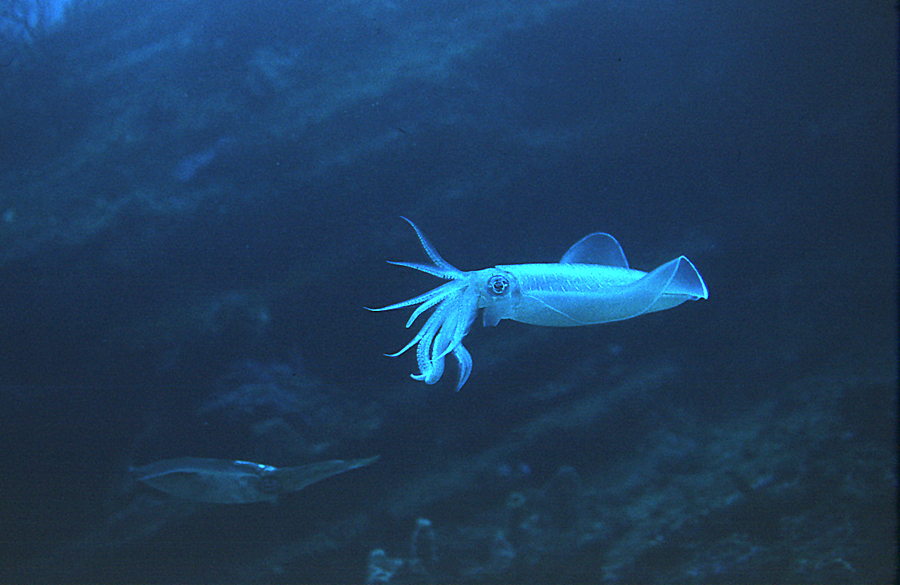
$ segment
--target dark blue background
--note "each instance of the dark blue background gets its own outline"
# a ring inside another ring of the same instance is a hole
[[[75,4],[64,22],[26,42],[7,32],[0,78],[0,382],[4,453],[3,518],[10,579],[22,578],[23,566],[51,566],[96,529],[98,543],[116,540],[99,528],[122,506],[122,471],[130,464],[177,456],[254,457],[344,458],[382,453],[382,461],[345,489],[404,530],[366,528],[331,560],[349,572],[289,569],[284,579],[362,579],[365,556],[376,544],[404,540],[414,515],[456,517],[452,501],[387,513],[391,482],[410,481],[449,452],[460,461],[496,447],[556,401],[540,397],[549,385],[579,395],[607,393],[596,366],[618,381],[669,363],[678,371],[661,408],[685,409],[703,428],[776,400],[804,402],[791,393],[826,380],[842,386],[840,404],[822,402],[822,411],[845,417],[848,434],[876,428],[869,439],[891,453],[896,409],[897,147],[896,6],[888,2],[642,3],[553,2],[196,2]],[[440,282],[383,262],[425,259],[401,214],[415,220],[447,260],[465,271],[503,263],[553,262],[586,233],[605,230],[619,239],[633,267],[648,270],[683,253],[695,263],[710,288],[710,300],[620,324],[550,331],[506,322],[491,331],[476,325],[467,339],[475,370],[462,393],[452,394],[453,371],[434,388],[411,382],[414,358],[383,359],[416,332],[402,328],[406,315],[364,311],[418,295]],[[635,409],[608,435],[556,439],[528,455],[537,486],[564,463],[585,472],[618,447],[597,445],[623,433],[639,437],[659,423]],[[170,554],[139,538],[126,545],[125,581],[236,578],[176,557],[170,578],[142,567]],[[226,390],[258,382],[284,388],[288,377],[310,393],[286,414],[269,395],[235,413],[202,411]],[[280,420],[328,447],[261,447],[252,440],[257,419]],[[94,543],[83,564],[59,580],[107,579],[121,549]],[[176,542],[224,519],[209,510],[177,516]],[[227,566],[253,562],[288,539],[276,531],[260,543],[241,519],[254,549]],[[892,569],[869,559],[851,577],[883,579]],[[310,526],[328,526],[334,519],[320,510]],[[136,520],[127,531],[143,534],[149,522]],[[826,462],[835,450],[803,455]],[[722,580],[744,580],[722,568]],[[874,385],[865,398],[846,397]],[[586,583],[602,573],[588,566]],[[576,365],[593,362],[589,376]],[[836,574],[811,572],[812,581]]]

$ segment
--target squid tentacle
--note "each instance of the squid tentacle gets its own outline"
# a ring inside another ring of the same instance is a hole
[[[450,273],[455,273],[459,277],[464,276],[464,272],[458,269],[443,259],[421,230],[409,219],[401,216],[404,220],[408,222],[415,231],[422,247],[432,261],[437,267],[441,268]]]
[[[421,314],[436,305],[440,304],[448,299],[452,295],[456,294],[460,288],[464,288],[468,285],[464,283],[457,282],[455,283],[449,283],[435,290],[446,287],[447,287],[446,291],[441,295],[437,295],[433,298],[427,300],[414,311],[407,322],[406,327],[409,328]],[[454,284],[457,286],[447,286]]]
[[[426,369],[430,369],[436,360],[434,359],[432,349],[435,339],[438,334],[442,324],[448,318],[449,308],[449,304],[441,304],[427,321],[420,332],[422,337],[418,344],[417,351],[417,361],[421,372],[425,373]]]
[[[459,391],[468,379],[473,367],[473,361],[471,355],[461,342],[452,352],[458,363],[459,367],[459,379],[455,390]]]
[[[432,384],[439,380],[444,370],[445,356],[452,353],[459,363],[460,371],[460,382],[457,389],[461,387],[471,371],[471,356],[461,343],[474,320],[477,310],[477,295],[469,291],[463,291],[460,296],[447,300],[437,308],[418,335],[417,360],[421,373],[412,378]]]
[[[477,311],[477,303],[478,297],[468,289],[461,298],[457,299],[451,317],[452,321],[449,319],[442,324],[441,333],[447,333],[449,338],[445,348],[435,357],[442,358],[453,351],[462,341],[467,334],[476,315]],[[448,328],[448,323],[452,326]],[[435,348],[437,351],[437,344]]]
[[[451,266],[449,267],[453,270],[448,270],[444,268],[435,267],[423,264],[397,261],[386,261],[389,264],[405,267],[430,274],[434,276],[448,280],[452,280],[461,278],[465,275]]]
[[[442,297],[440,300],[454,292],[456,288],[461,287],[460,283],[452,282],[438,287],[411,299],[383,307],[375,308],[366,307],[367,310],[375,312],[388,311],[418,304],[438,297]]]
[[[472,368],[472,358],[468,351],[462,346],[462,342],[476,316],[478,308],[478,295],[471,286],[470,273],[463,272],[444,260],[417,226],[408,219],[403,218],[413,227],[421,244],[435,266],[406,262],[388,262],[392,264],[403,266],[452,281],[440,286],[414,298],[380,308],[368,308],[373,311],[384,311],[419,305],[410,316],[406,324],[407,329],[424,313],[434,307],[434,310],[417,334],[399,351],[387,356],[397,357],[415,346],[419,373],[410,375],[414,379],[430,384],[436,383],[443,374],[446,356],[452,354],[459,364],[460,374],[457,390],[459,390],[468,378]]]

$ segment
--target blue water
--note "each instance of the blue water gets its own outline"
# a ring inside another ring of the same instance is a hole
[[[891,3],[804,2],[727,5],[560,0],[478,1],[339,0],[298,2],[73,0],[67,7],[0,1],[0,427],[3,433],[0,582],[419,582],[644,583],[891,582],[895,577],[897,366],[897,14]],[[590,327],[546,328],[505,321],[492,329],[475,322],[465,341],[475,366],[459,394],[454,363],[433,387],[409,379],[417,370],[414,352],[389,360],[420,328],[403,328],[410,312],[367,312],[423,293],[443,282],[384,261],[428,261],[402,215],[415,221],[446,260],[462,270],[556,260],[588,232],[605,231],[619,240],[633,269],[650,270],[684,253],[705,279],[711,298],[627,321]],[[177,457],[205,457],[286,466],[379,455],[380,460],[264,505],[203,506],[135,485],[128,467]]]

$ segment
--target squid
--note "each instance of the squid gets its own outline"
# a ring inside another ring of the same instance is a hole
[[[648,273],[630,268],[619,242],[607,233],[597,232],[582,238],[567,251],[558,263],[499,265],[481,270],[464,272],[445,261],[419,228],[410,219],[404,218],[412,227],[433,265],[392,261],[388,263],[409,268],[451,281],[416,297],[380,308],[367,308],[372,311],[387,311],[418,305],[406,323],[408,329],[426,310],[434,309],[422,328],[405,347],[387,357],[397,357],[415,346],[419,373],[410,376],[429,385],[438,382],[443,375],[446,357],[451,354],[459,364],[458,392],[468,379],[474,364],[471,355],[462,343],[481,309],[484,327],[495,326],[503,319],[544,326],[580,326],[618,321],[674,307],[689,300],[708,299],[707,287],[694,265],[683,255]]]
[[[155,489],[180,498],[198,502],[221,504],[240,504],[266,501],[275,504],[279,495],[299,491],[307,486],[332,476],[373,463],[379,456],[364,459],[323,461],[298,467],[280,468],[252,462],[186,457],[155,462],[141,467],[130,469],[135,479]]]

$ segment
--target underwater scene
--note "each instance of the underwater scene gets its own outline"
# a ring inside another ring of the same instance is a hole
[[[891,1],[398,0],[0,0],[0,583],[795,584],[890,583],[897,580],[898,177],[897,4]]]

